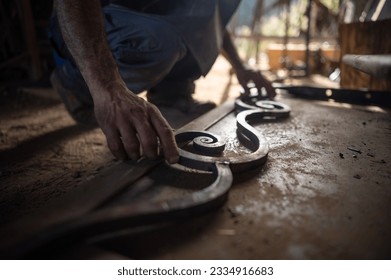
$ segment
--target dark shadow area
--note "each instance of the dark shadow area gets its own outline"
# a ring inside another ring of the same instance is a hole
[[[218,211],[223,211],[222,209],[215,211],[211,211],[205,214],[174,224],[156,229],[149,230],[133,234],[118,236],[97,243],[104,248],[126,256],[132,259],[155,259],[168,252],[171,252],[188,244],[200,238],[203,232],[215,223],[218,215]]]
[[[4,88],[0,90],[0,119],[8,117],[12,114],[16,112],[25,112],[23,111],[32,112],[38,110],[52,107],[58,105],[62,103],[58,97],[53,94],[53,98],[46,97],[33,94],[27,92],[18,86],[13,88]]]
[[[97,127],[91,127],[74,124],[76,125],[69,126],[29,139],[19,144],[14,148],[7,150],[0,151],[0,165],[8,165],[29,159],[35,155],[40,153],[53,147],[60,142],[66,141],[71,139],[79,135],[87,132]]]

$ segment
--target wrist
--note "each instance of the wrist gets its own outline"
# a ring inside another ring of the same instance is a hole
[[[128,98],[134,95],[127,87],[125,83],[121,80],[117,81],[111,81],[104,83],[100,82],[92,83],[89,87],[91,94],[95,104],[101,104],[110,103],[116,100],[121,99],[125,94]]]

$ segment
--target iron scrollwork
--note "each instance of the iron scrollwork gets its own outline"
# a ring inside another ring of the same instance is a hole
[[[2,253],[9,257],[17,258],[31,255],[49,248],[56,248],[59,244],[63,246],[78,240],[127,228],[135,228],[149,225],[153,225],[175,221],[196,213],[204,212],[224,202],[231,187],[233,179],[233,173],[250,169],[260,166],[266,161],[269,150],[268,144],[264,136],[249,123],[253,121],[267,121],[271,119],[287,118],[291,110],[288,106],[278,102],[261,100],[255,97],[238,98],[235,103],[237,132],[237,136],[241,144],[250,150],[250,154],[235,156],[224,156],[225,142],[218,136],[206,131],[189,131],[177,133],[175,137],[179,146],[192,142],[197,154],[181,148],[179,165],[184,167],[214,174],[215,179],[211,185],[198,191],[190,193],[178,198],[163,201],[145,202],[137,202],[126,205],[116,206],[105,209],[97,209],[79,217],[49,225],[15,244]],[[23,228],[23,224],[19,224],[17,228]]]
[[[290,108],[284,104],[272,101],[255,101],[256,104],[246,103],[239,99],[235,103],[237,114],[236,119],[238,140],[252,152],[245,155],[232,157],[223,155],[225,143],[219,136],[206,131],[188,131],[175,134],[178,145],[191,142],[198,152],[194,153],[181,148],[179,165],[184,167],[203,172],[211,172],[215,177],[214,182],[206,188],[184,195],[179,198],[148,203],[142,202],[102,210],[94,212],[80,220],[78,227],[86,228],[91,227],[96,229],[98,224],[100,228],[120,229],[124,227],[140,226],[150,224],[156,224],[174,221],[197,213],[204,212],[224,202],[231,187],[233,179],[233,173],[248,170],[262,165],[266,160],[269,150],[268,143],[261,133],[248,123],[252,121],[267,121],[271,118],[279,119],[289,116]]]
[[[176,134],[176,139],[177,143],[193,141],[193,145],[195,149],[204,153],[203,155],[192,153],[180,148],[180,164],[192,168],[204,170],[206,165],[217,163],[224,163],[229,165],[233,172],[241,171],[258,166],[264,163],[266,159],[269,150],[268,145],[266,140],[260,132],[248,123],[252,121],[266,121],[271,118],[278,119],[288,117],[290,112],[289,106],[275,101],[257,101],[255,105],[243,102],[242,100],[238,99],[235,104],[236,110],[238,113],[236,117],[237,131],[237,136],[242,145],[253,152],[242,156],[229,157],[231,156],[218,156],[223,152],[225,145],[222,139],[218,136],[209,132],[201,131],[189,131]]]

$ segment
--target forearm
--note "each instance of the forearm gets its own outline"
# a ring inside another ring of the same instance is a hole
[[[232,40],[227,30],[224,35],[222,52],[223,56],[227,59],[234,69],[236,71],[244,68],[243,62],[242,61]]]
[[[274,98],[276,94],[274,89],[269,81],[263,77],[260,71],[255,70],[249,67],[243,63],[232,41],[228,32],[226,32],[224,37],[222,53],[227,60],[229,61],[236,73],[237,78],[239,82],[244,89],[246,93],[249,93],[249,84],[255,84],[255,85],[260,93],[263,87],[266,90],[267,94],[270,99]]]
[[[172,131],[169,125],[156,108],[131,92],[126,86],[121,77],[117,66],[107,42],[101,8],[99,0],[55,0],[55,8],[58,17],[63,38],[81,73],[88,86],[94,102],[94,108],[96,120],[106,137],[109,148],[116,157],[123,159],[130,158],[136,161],[140,156],[140,150],[147,158],[154,159],[158,156],[158,145],[162,147],[165,158],[171,163],[177,162],[179,157],[178,151]]]
[[[55,8],[59,21],[62,34],[66,44],[90,90],[92,96],[95,100],[103,97],[104,89],[110,86],[114,86],[113,83],[123,83],[118,70],[107,43],[105,33],[101,8],[99,0],[54,0]]]

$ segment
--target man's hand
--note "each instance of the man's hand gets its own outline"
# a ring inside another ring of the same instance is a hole
[[[116,84],[109,87],[107,93],[99,95],[107,98],[98,99],[95,103],[95,114],[97,121],[106,137],[109,148],[115,157],[121,159],[131,158],[133,160],[137,160],[141,156],[145,156],[150,159],[156,159],[159,154],[159,144],[164,154],[165,159],[170,163],[174,163],[178,161],[179,157],[177,146],[170,126],[155,106],[134,94],[123,85]]]
[[[82,75],[87,84],[94,102],[94,107],[96,119],[106,137],[109,148],[116,157],[122,159],[129,158],[136,160],[143,156],[154,160],[159,154],[159,147],[163,151],[165,159],[170,163],[175,163],[180,158],[173,134],[169,125],[159,112],[156,107],[133,94],[126,86],[120,75],[118,68],[107,43],[100,2],[95,0],[69,0],[65,1],[55,0],[54,2],[64,40]]]
[[[256,71],[244,65],[236,49],[235,45],[234,45],[228,32],[226,32],[224,36],[222,53],[226,59],[230,62],[237,76],[239,82],[246,92],[250,91],[249,90],[248,85],[251,81],[254,83],[258,91],[261,92],[262,88],[265,88],[267,94],[270,99],[274,99],[276,95],[275,89],[274,89],[269,81],[263,77],[259,71]]]
[[[238,69],[235,69],[237,78],[242,87],[244,88],[245,92],[249,91],[248,85],[251,81],[252,82],[254,83],[259,93],[263,89],[261,88],[265,88],[268,98],[273,99],[276,95],[275,89],[273,87],[269,81],[265,78],[264,78],[260,72],[247,67],[238,67]]]

